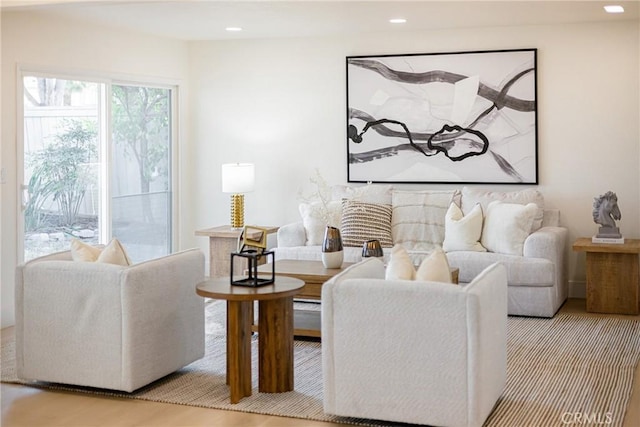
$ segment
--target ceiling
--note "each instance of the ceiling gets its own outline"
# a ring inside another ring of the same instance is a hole
[[[100,25],[107,25],[180,40],[217,40],[255,38],[323,36],[358,34],[374,32],[434,30],[450,28],[551,24],[640,19],[640,1],[544,1],[540,0],[522,1],[483,1],[479,0],[459,1],[359,1],[355,0],[329,1],[300,0],[294,1],[273,1],[166,0],[162,1],[146,0],[131,1],[111,0],[1,0],[2,11],[36,11],[54,16],[66,17]],[[604,4],[622,4],[627,11],[623,14],[606,14],[603,9]],[[406,24],[392,24],[387,21],[395,17],[407,18]],[[244,29],[240,32],[228,32],[224,28],[235,25]]]

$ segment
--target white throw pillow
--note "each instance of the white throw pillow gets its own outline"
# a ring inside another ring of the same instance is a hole
[[[404,280],[413,280],[415,276],[415,268],[405,248],[398,244],[392,248],[389,261],[385,273],[385,278],[388,280],[393,280],[397,279]]]
[[[342,206],[340,201],[331,201],[325,206],[322,202],[302,203],[299,205],[299,209],[306,235],[306,245],[309,246],[321,245],[324,239],[324,235],[327,225],[339,228],[341,226]]]
[[[522,256],[524,243],[531,231],[532,225],[538,209],[536,203],[531,203],[524,205],[518,204],[506,203],[499,201],[494,201],[489,204],[486,212],[481,240],[482,245],[491,252]]]
[[[409,250],[424,251],[429,251],[442,245],[445,233],[445,216],[447,209],[459,190],[443,191],[405,191],[395,190],[392,194],[392,232],[393,242],[401,244]]]
[[[544,200],[542,193],[534,189],[526,189],[518,191],[508,192],[488,191],[464,186],[462,189],[461,206],[464,215],[468,214],[475,205],[480,203],[486,215],[488,205],[493,201],[501,201],[507,203],[511,203],[525,205],[529,203],[535,203],[538,208],[530,231],[534,231],[541,228],[543,220]]]
[[[100,248],[87,244],[76,238],[73,238],[70,243],[70,249],[73,261],[91,262],[95,262],[102,251]]]
[[[73,261],[92,262],[97,262],[113,264],[124,266],[130,266],[131,262],[124,248],[117,238],[112,239],[108,245],[101,249],[101,248],[89,245],[75,238],[71,242],[71,253]]]
[[[452,283],[450,268],[446,255],[442,249],[437,248],[427,257],[423,260],[418,269],[415,276],[415,280],[424,281],[431,281],[447,283]]]
[[[480,204],[476,204],[472,210],[465,216],[462,211],[455,203],[451,203],[445,217],[445,235],[443,243],[443,248],[445,252],[462,251],[474,251],[483,252],[487,249],[480,244],[483,225],[483,212]]]
[[[125,249],[119,241],[119,240],[114,238],[102,251],[95,262],[98,262],[127,266],[131,264],[130,260],[126,253]]]

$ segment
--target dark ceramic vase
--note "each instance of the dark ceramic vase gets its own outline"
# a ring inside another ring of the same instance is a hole
[[[376,238],[372,240],[368,240],[363,243],[362,258],[370,257],[376,257],[378,258],[383,257],[383,251],[380,242]]]
[[[332,269],[341,267],[343,262],[344,256],[342,240],[339,229],[331,226],[326,226],[325,234],[322,246],[322,261],[325,268],[330,268]]]

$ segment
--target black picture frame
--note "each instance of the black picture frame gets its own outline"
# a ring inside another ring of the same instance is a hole
[[[537,48],[524,49],[346,57],[347,107],[347,182],[474,184],[538,184]]]

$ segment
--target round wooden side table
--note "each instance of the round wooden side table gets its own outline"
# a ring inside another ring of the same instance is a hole
[[[277,277],[274,284],[255,287],[231,285],[229,277],[203,281],[196,286],[196,293],[201,296],[227,301],[227,383],[230,388],[230,402],[235,403],[252,394],[251,379],[251,329],[253,321],[253,302],[258,300],[258,344],[259,392],[274,393],[292,391],[294,387],[293,360],[293,296],[299,293],[304,286],[304,281],[288,277]]]

